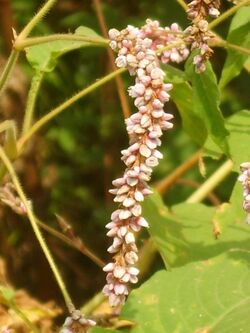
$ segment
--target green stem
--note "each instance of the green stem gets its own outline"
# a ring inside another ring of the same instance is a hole
[[[197,203],[202,201],[228,174],[232,171],[233,163],[231,160],[228,160],[209,178],[200,186],[198,190],[193,193],[186,201],[188,203]]]
[[[78,35],[76,34],[53,34],[53,35],[38,37],[30,38],[26,38],[22,40],[17,39],[13,46],[15,50],[19,50],[19,51],[31,46],[60,40],[65,41],[65,40],[72,41],[80,41],[88,43],[92,43],[97,46],[106,46],[110,43],[109,42],[108,40],[100,37],[100,38],[91,37]]]
[[[13,68],[18,58],[19,52],[15,50],[12,50],[12,51],[5,66],[0,78],[0,93],[2,92],[5,86],[5,85],[9,78],[11,74]]]
[[[10,305],[11,309],[15,311],[15,312],[25,323],[29,329],[35,333],[40,333],[40,331],[29,319],[25,314],[25,313],[18,308],[15,304],[10,303]]]
[[[248,49],[238,45],[230,43],[226,41],[222,41],[217,44],[215,44],[215,46],[220,47],[226,48],[230,48],[239,52],[247,54],[249,57],[250,55],[250,49]]]
[[[126,71],[127,70],[123,68],[117,70],[106,76],[101,79],[97,80],[95,83],[84,89],[51,111],[35,123],[26,134],[21,137],[18,141],[18,151],[20,152],[29,139],[42,127],[59,114],[63,111],[69,107],[81,98],[94,91],[98,88],[100,87],[111,80],[118,75]]]
[[[71,299],[69,295],[63,280],[55,263],[51,253],[48,247],[36,222],[36,219],[31,209],[28,201],[21,186],[20,182],[16,173],[9,159],[5,153],[2,147],[0,145],[0,158],[5,166],[10,175],[10,176],[18,194],[24,205],[26,209],[28,217],[34,232],[47,260],[56,280],[64,298],[66,304],[70,312],[72,310],[73,304]]]
[[[15,44],[21,43],[22,40],[26,38],[33,29],[48,12],[51,8],[56,2],[58,0],[48,0],[46,3],[40,10],[25,27],[17,37],[15,40]],[[5,67],[1,76],[0,81],[0,94],[3,89],[5,85],[18,58],[19,53],[18,50],[13,49]]]
[[[37,97],[42,80],[44,76],[44,72],[40,71],[36,71],[36,72],[32,79],[27,101],[27,104],[25,112],[23,126],[22,132],[23,136],[30,128],[33,120],[34,109]]]
[[[185,11],[189,8],[188,7],[184,0],[177,0],[177,1],[180,5]]]
[[[178,47],[182,45],[183,45],[187,44],[183,41],[181,41],[177,43],[170,44],[158,50],[157,53],[158,56],[162,54],[164,51],[173,49],[174,48]]]
[[[91,314],[98,306],[106,300],[106,296],[101,292],[100,292],[97,294],[88,302],[82,307],[81,308],[81,312],[85,314],[87,316]]]
[[[228,18],[230,16],[235,13],[238,9],[244,6],[246,6],[250,4],[250,0],[246,0],[239,2],[239,3],[228,10],[222,14],[217,18],[215,19],[210,23],[209,24],[209,29],[212,29]]]
[[[48,0],[38,12],[24,28],[18,36],[17,39],[21,41],[23,39],[27,37],[34,28],[42,19],[49,11],[53,6],[56,2],[58,0]]]

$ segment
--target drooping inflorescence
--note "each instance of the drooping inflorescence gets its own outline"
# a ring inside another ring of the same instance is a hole
[[[247,213],[247,223],[250,224],[250,162],[245,162],[240,165],[241,173],[241,174],[238,179],[242,184],[243,186],[243,207],[244,209]]]
[[[188,8],[187,13],[189,18],[192,22],[192,25],[185,30],[185,32],[187,35],[186,42],[191,44],[191,50],[198,50],[199,54],[196,55],[193,60],[197,72],[200,73],[204,72],[206,68],[205,63],[212,55],[213,51],[208,44],[210,39],[214,37],[213,33],[209,29],[208,22],[207,20],[208,16],[214,17],[218,17],[220,14],[219,10],[220,4],[220,0],[194,0],[188,4]]]
[[[161,144],[160,138],[164,130],[172,129],[173,125],[171,121],[174,115],[164,112],[163,107],[170,97],[169,93],[173,84],[164,83],[164,73],[160,67],[160,61],[167,62],[171,61],[180,62],[188,56],[189,52],[184,43],[180,41],[179,35],[181,31],[176,23],[169,28],[161,28],[158,21],[147,20],[145,25],[141,29],[131,26],[121,31],[114,29],[109,30],[111,48],[117,51],[116,66],[127,68],[132,76],[136,77],[135,84],[128,89],[129,94],[133,99],[138,112],[132,115],[125,121],[130,140],[130,146],[122,152],[122,159],[126,166],[123,176],[113,181],[114,189],[109,191],[115,196],[114,201],[119,203],[119,208],[113,212],[110,223],[106,226],[109,230],[107,235],[113,238],[113,243],[107,250],[114,255],[114,261],[106,265],[103,269],[107,274],[107,283],[102,291],[109,297],[110,306],[117,306],[123,304],[128,294],[128,283],[136,283],[138,279],[139,269],[135,266],[138,260],[138,251],[135,241],[134,233],[139,231],[143,227],[148,227],[148,223],[142,216],[142,209],[141,204],[146,196],[152,193],[147,184],[151,177],[152,170],[163,156],[158,148]],[[175,44],[172,49],[159,55],[159,51],[170,44]]]

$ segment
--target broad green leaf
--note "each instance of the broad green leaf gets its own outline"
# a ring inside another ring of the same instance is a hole
[[[172,83],[173,83],[173,88],[170,93],[172,99],[176,105],[179,111],[181,116],[184,129],[195,142],[202,146],[207,136],[207,132],[204,123],[199,115],[195,112],[195,108],[193,107],[192,94],[192,89],[187,80],[186,76],[184,72],[169,65],[163,67],[166,74],[166,81]]]
[[[250,252],[250,227],[246,225],[244,215],[242,212],[242,205],[240,201],[236,202],[233,198],[234,209],[238,212],[241,212],[236,219],[236,213],[228,220],[223,219],[224,222],[220,225],[222,233],[218,240],[214,238],[212,230],[212,222],[216,213],[215,207],[210,207],[203,204],[193,204],[183,203],[172,207],[171,211],[169,211],[158,194],[155,194],[146,200],[143,209],[143,214],[150,224],[149,232],[167,267],[179,266],[191,261],[209,259],[233,248],[248,248]],[[242,194],[238,197],[242,200]]]
[[[230,117],[226,121],[226,127],[229,133],[228,141],[230,153],[232,159],[234,163],[234,167],[233,170],[239,172],[240,164],[250,160],[250,151],[249,147],[250,137],[250,110],[243,110],[236,113]],[[216,146],[210,142],[207,141],[205,145],[206,155],[212,156],[217,155],[220,153]]]
[[[218,87],[216,77],[213,71],[211,64],[209,63],[206,64],[206,71],[201,74],[195,73],[195,67],[192,62],[192,58],[191,56],[186,65],[186,71],[192,84],[193,90],[192,88],[193,93],[192,96],[193,104],[195,111],[204,121],[208,134],[211,138],[220,148],[224,152],[228,155],[228,148],[226,136],[229,135],[225,127],[223,116],[219,107],[220,99]]]
[[[131,293],[122,311],[121,317],[125,319],[134,320],[137,324],[129,333],[224,333],[248,332],[250,325],[250,286],[249,282],[250,276],[249,266],[250,256],[250,252],[234,248],[233,250],[209,260],[191,263],[182,267],[176,268],[170,271],[159,271],[154,275],[140,287]]]
[[[236,13],[233,18],[230,26],[228,35],[227,40],[229,43],[236,44],[242,47],[250,48],[250,6],[244,7],[239,9]],[[219,84],[219,86],[221,89],[226,86],[228,82],[238,75],[239,75],[244,66],[245,63],[249,56],[236,50],[228,49],[227,52],[227,56],[226,61],[223,68],[221,78]]]
[[[59,41],[54,41],[46,43],[35,45],[26,49],[26,55],[27,59],[32,67],[37,70],[45,72],[51,72],[55,67],[57,63],[58,58],[64,54],[70,51],[83,47],[93,46],[95,44],[89,42],[79,41],[57,40]],[[82,36],[95,37],[101,39],[102,37],[95,33],[92,29],[85,27],[79,27],[75,32],[76,35]]]

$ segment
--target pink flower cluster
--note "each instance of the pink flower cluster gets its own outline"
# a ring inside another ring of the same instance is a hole
[[[243,199],[244,197],[243,203],[243,207],[244,209],[247,213],[247,223],[250,224],[250,162],[244,162],[246,163],[242,163],[240,167],[241,169],[241,174],[238,179],[242,184],[243,186]]]
[[[60,332],[61,333],[69,333],[82,332],[86,332],[88,328],[92,327],[96,325],[96,322],[92,320],[88,319],[86,319],[83,315],[80,310],[73,310],[70,317],[67,317]]]
[[[128,89],[130,95],[133,99],[138,112],[130,116],[126,121],[127,130],[130,138],[130,146],[122,152],[122,159],[126,166],[123,176],[113,181],[114,188],[109,191],[115,196],[114,201],[119,203],[119,209],[113,212],[110,223],[106,226],[109,230],[107,235],[113,238],[113,243],[107,250],[114,255],[112,263],[108,263],[103,269],[107,274],[107,283],[102,291],[109,297],[110,306],[117,306],[123,304],[128,294],[128,283],[137,283],[139,271],[135,266],[138,260],[138,251],[135,241],[134,233],[139,231],[143,227],[148,227],[147,221],[141,216],[142,212],[141,204],[146,196],[152,193],[147,184],[151,177],[153,167],[157,166],[162,155],[158,148],[161,144],[160,138],[164,130],[172,128],[170,120],[174,117],[163,110],[164,104],[170,99],[169,92],[173,85],[164,82],[164,73],[161,69],[157,51],[167,43],[168,34],[164,37],[157,21],[147,20],[146,25],[140,29],[130,26],[120,32],[113,28],[109,32],[112,48],[119,52],[116,61],[117,67],[127,67],[131,75],[136,75],[135,84]],[[182,57],[179,49],[178,57]]]
[[[194,0],[188,4],[189,9],[187,11],[189,17],[192,21],[192,25],[185,30],[186,35],[187,33],[186,42],[191,43],[191,50],[199,49],[199,54],[194,57],[193,62],[195,66],[198,73],[204,72],[206,68],[205,63],[213,54],[213,50],[209,47],[208,43],[210,39],[214,37],[213,33],[209,30],[208,25],[207,16],[216,17],[220,15],[219,8],[220,4],[220,0]]]

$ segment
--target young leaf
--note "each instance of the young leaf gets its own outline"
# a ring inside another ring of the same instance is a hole
[[[249,283],[250,275],[248,263],[250,259],[250,255],[249,251],[242,251],[235,249],[212,259],[201,262],[196,262],[168,271],[163,270],[158,272],[140,287],[131,293],[126,304],[121,313],[122,318],[134,320],[137,324],[129,333],[157,333],[161,332],[168,333],[209,333],[225,333],[248,332],[250,325],[250,318],[249,314],[250,306],[250,290]]]
[[[190,57],[186,64],[186,72],[192,84],[193,90],[193,96],[192,94],[193,104],[194,108],[201,118],[204,120],[206,128],[213,141],[219,146],[222,151],[228,154],[228,146],[226,137],[228,133],[225,127],[223,116],[219,107],[220,99],[218,87],[216,77],[213,71],[211,64],[209,63],[206,64],[206,71],[201,74],[195,73],[195,68],[192,62],[192,57]]]
[[[234,213],[228,223],[221,224],[222,234],[217,241],[213,235],[212,229],[212,222],[216,212],[215,207],[209,207],[203,204],[192,204],[184,203],[173,206],[170,213],[161,198],[157,193],[146,200],[143,209],[143,213],[150,225],[149,232],[156,246],[162,257],[167,268],[170,267],[179,266],[191,261],[203,260],[211,258],[231,249],[236,248],[250,249],[250,238],[249,229],[244,220],[244,215],[238,215],[237,219]],[[242,206],[238,203],[231,203],[238,206],[237,211],[242,210]],[[242,195],[239,196],[241,201]]]
[[[80,41],[58,40],[50,42],[36,45],[35,45],[26,49],[26,55],[27,59],[32,67],[37,70],[44,72],[51,72],[55,67],[57,63],[58,58],[64,54],[71,51],[79,48],[91,46],[96,45],[90,42]],[[75,30],[75,35],[100,38],[100,41],[102,37],[100,36],[91,29],[86,27],[80,27]]]
[[[227,40],[230,43],[236,44],[246,48],[250,48],[250,6],[244,7],[239,9],[236,13],[233,18],[230,26],[228,35]],[[240,73],[243,68],[245,63],[249,56],[236,50],[228,49],[227,53],[228,53],[222,72],[221,78],[219,84],[220,89],[223,89],[227,84],[230,81],[235,77],[240,74]]]
[[[176,105],[179,111],[181,116],[184,129],[195,142],[201,146],[203,145],[205,140],[207,136],[207,132],[203,121],[201,117],[196,113],[193,104],[192,97],[192,89],[187,80],[186,76],[184,72],[169,65],[163,67],[166,74],[166,81],[174,84],[172,89],[170,93],[172,99]]]

